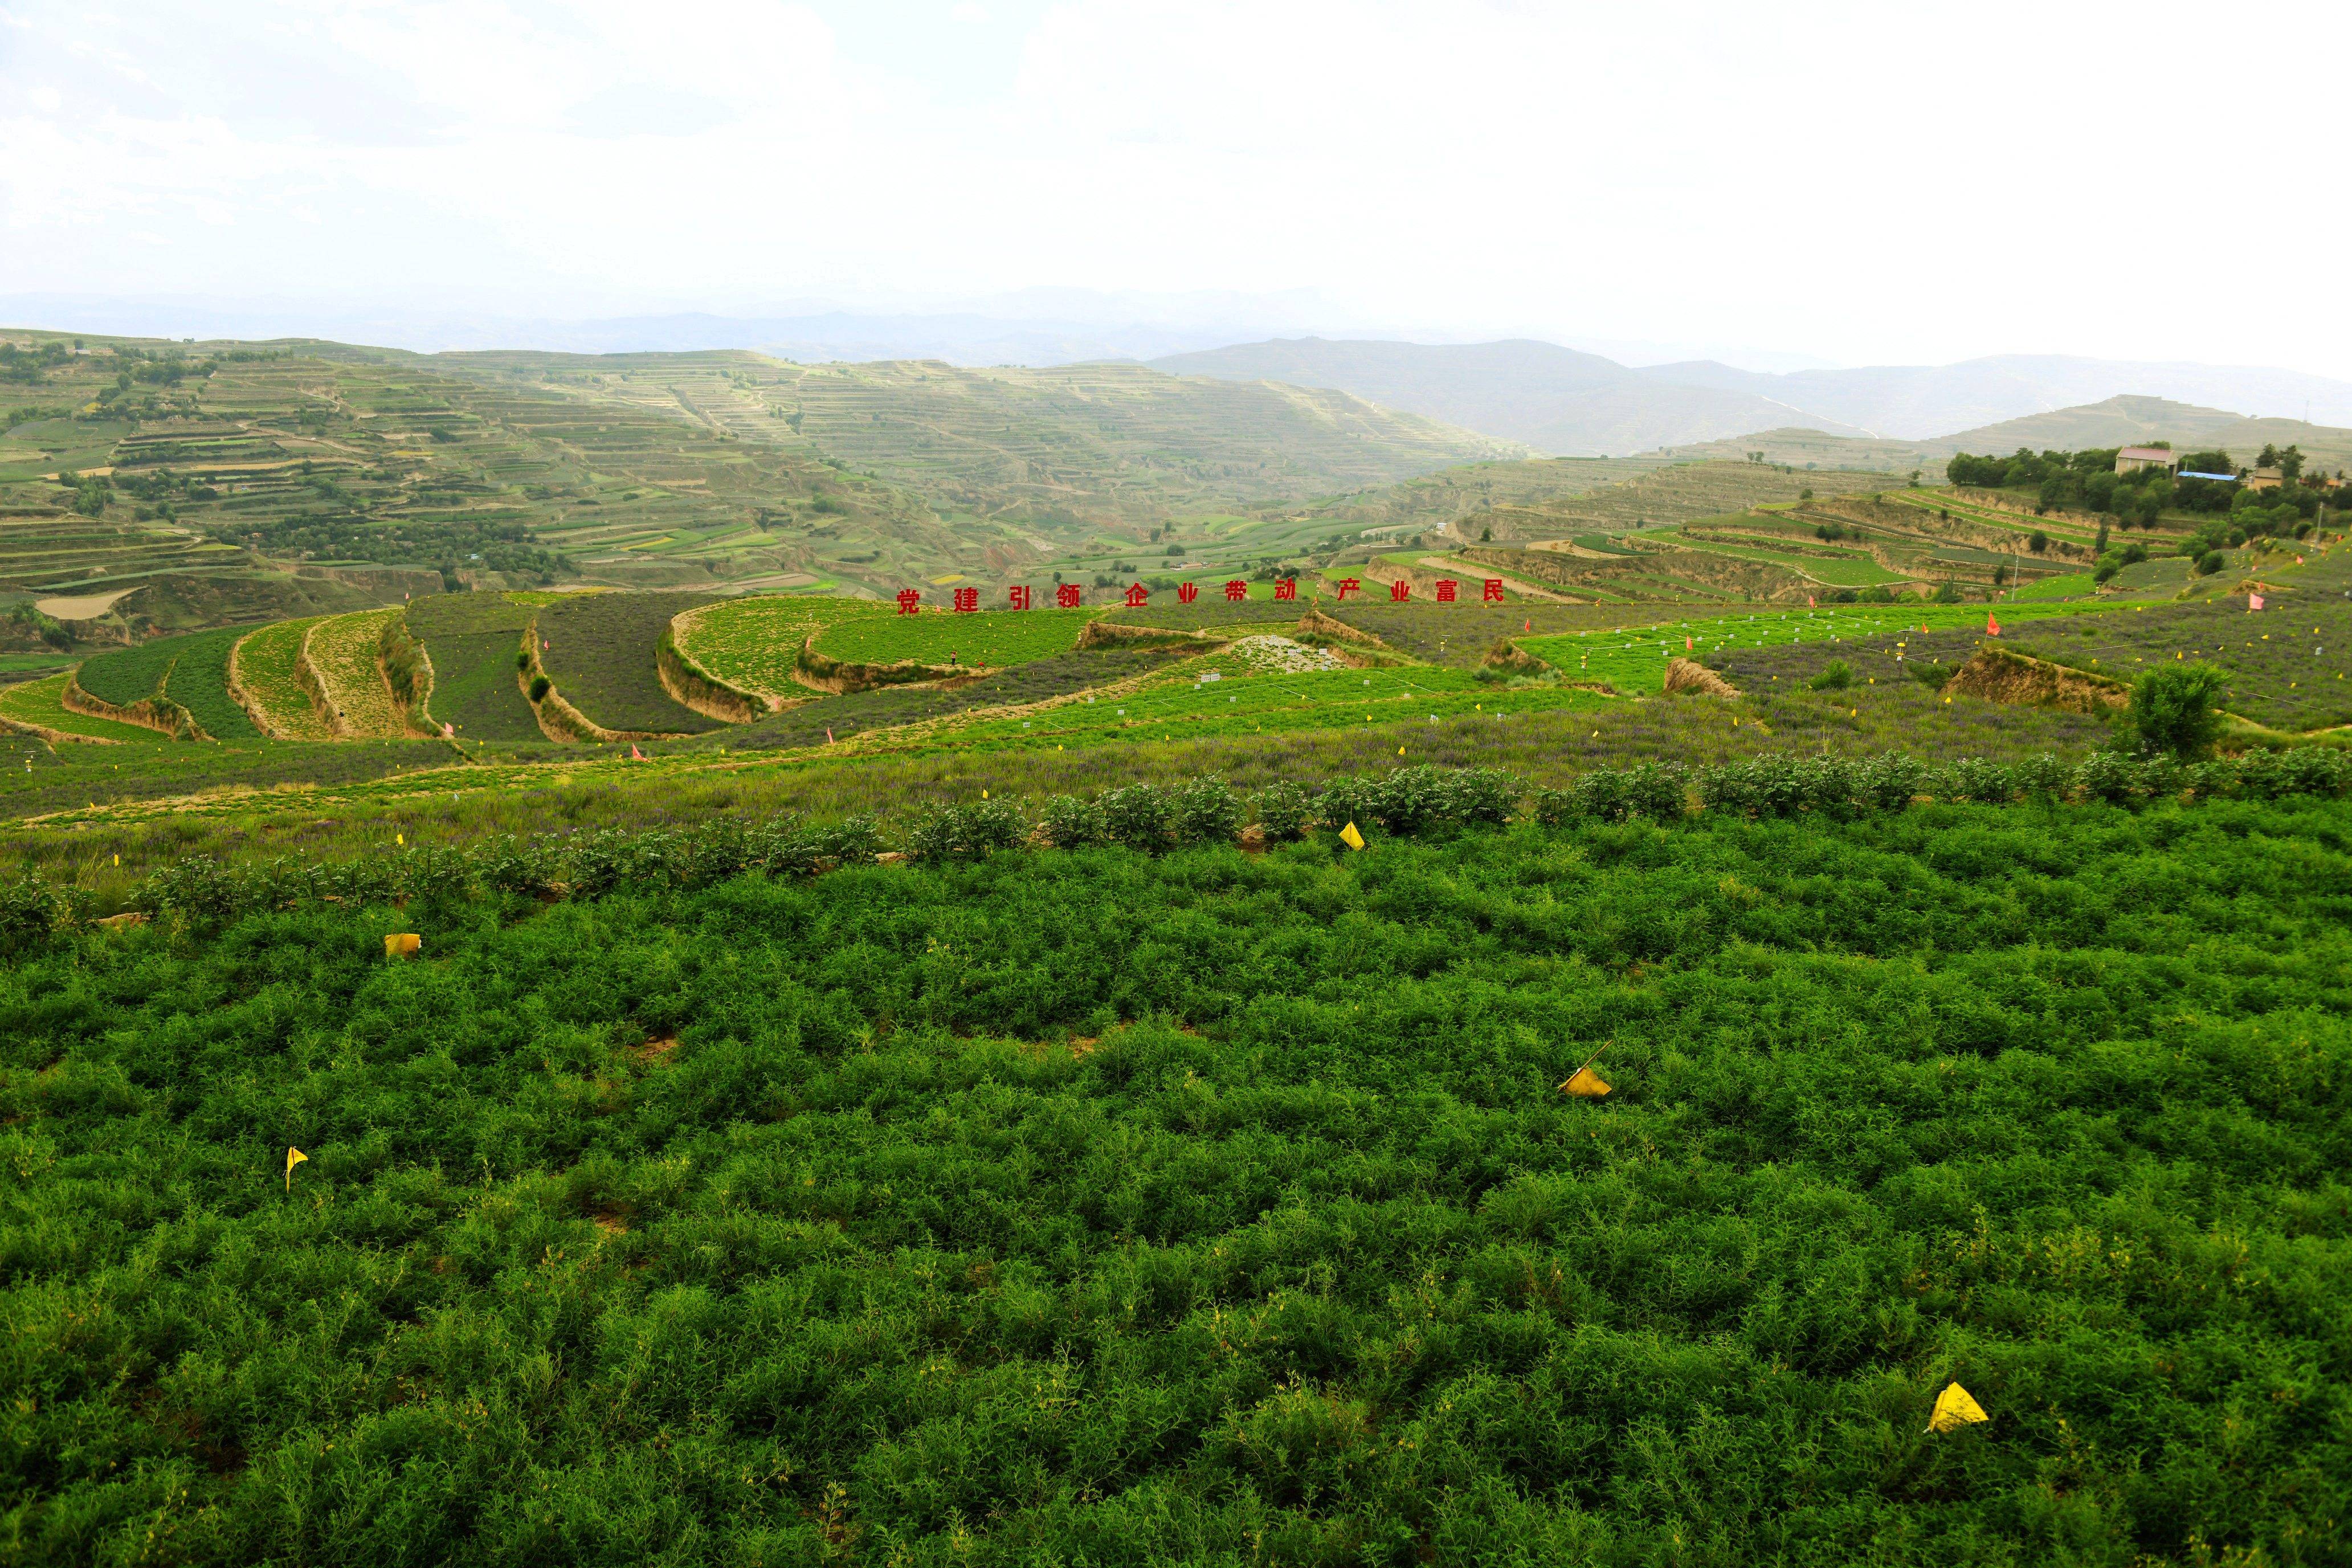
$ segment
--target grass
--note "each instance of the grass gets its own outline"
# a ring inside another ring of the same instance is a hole
[[[393,739],[407,733],[407,727],[384,680],[379,655],[380,640],[387,624],[403,615],[401,607],[394,606],[327,619],[318,624],[308,637],[309,656],[324,686],[330,705],[349,734],[360,739]]]
[[[716,602],[675,618],[679,646],[707,671],[741,690],[773,699],[805,696],[808,690],[793,679],[802,643],[812,631],[844,621],[871,619],[895,614],[895,606],[860,600],[811,596],[761,595]]]
[[[2021,1562],[2066,1557],[2317,1562],[2352,1500],[2343,1420],[2347,1083],[2345,805],[1937,808],[1855,823],[1595,824],[1334,849],[1099,851],[622,893],[594,904],[315,905],[251,916],[218,938],[148,928],[0,970],[14,1212],[7,1448],[22,1458],[15,1530],[28,1560],[772,1560],[1049,1561]],[[1928,1405],[1956,1379],[1991,1414],[1981,1428],[1929,1435]],[[1606,1101],[1569,1101],[1553,1086],[1602,1045]],[[422,930],[423,961],[385,964],[384,931]]]
[[[69,677],[61,674],[0,688],[0,716],[70,734],[89,736],[104,740],[150,742],[155,739],[155,731],[142,727],[89,716],[66,709],[61,700]]]
[[[701,733],[726,727],[720,722],[674,700],[662,685],[656,665],[656,648],[675,616],[709,601],[703,597],[677,593],[579,595],[541,609],[536,616],[543,667],[563,698],[597,725],[611,731],[648,733]]]
[[[239,683],[266,716],[271,732],[282,739],[317,741],[331,739],[331,731],[317,713],[310,696],[295,673],[304,637],[322,617],[308,617],[273,624],[247,634],[236,646],[234,655]]]
[[[1087,622],[1101,612],[1086,609],[1039,608],[1027,611],[1002,610],[856,616],[828,623],[817,636],[816,652],[849,663],[885,664],[908,660],[930,666],[1003,667],[1071,650]]]
[[[544,738],[518,679],[517,658],[533,608],[496,594],[436,595],[413,603],[404,613],[411,636],[424,645],[434,669],[433,686],[426,703],[428,721],[434,727],[448,722],[467,742],[529,743]]]

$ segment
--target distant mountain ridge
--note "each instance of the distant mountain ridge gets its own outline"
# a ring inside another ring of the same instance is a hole
[[[1717,441],[1748,432],[1802,427],[1838,437],[1919,442],[2121,397],[2300,413],[2307,403],[2314,423],[2352,422],[2352,384],[2289,371],[2021,355],[1990,357],[1942,366],[1892,366],[1768,374],[1706,361],[1633,368],[1603,357],[1528,339],[1457,346],[1303,337],[1165,356],[1150,363],[1173,374],[1328,387],[1562,456],[1615,454]]]

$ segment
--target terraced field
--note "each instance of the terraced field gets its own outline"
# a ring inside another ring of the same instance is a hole
[[[380,643],[384,627],[404,614],[399,605],[326,619],[313,626],[306,638],[307,658],[321,681],[339,731],[351,739],[396,739],[411,733],[384,680],[380,660]]]
[[[657,661],[658,646],[675,616],[711,601],[709,596],[665,593],[618,593],[569,596],[537,612],[536,626],[543,646],[541,662],[561,696],[593,723],[607,731],[642,734],[698,734],[726,727],[722,722],[676,701],[661,682]]]
[[[90,657],[75,670],[74,679],[82,690],[106,703],[127,707],[160,694],[164,678],[186,645],[187,638],[162,639]]]
[[[2258,723],[2291,731],[2352,725],[2352,600],[2315,595],[2274,598],[2267,611],[2249,614],[2245,595],[2220,595],[2210,602],[2153,607],[2132,613],[2070,616],[2022,625],[2008,638],[2021,651],[2127,680],[2152,664],[2204,660],[2231,674],[2221,706]]]
[[[876,689],[814,701],[704,741],[730,751],[820,746],[879,731],[954,718],[973,710],[1045,701],[1128,680],[1165,667],[1183,656],[1183,649],[1105,648],[1068,652],[1019,665],[985,677],[939,687]],[[937,743],[955,745],[951,738]]]
[[[80,666],[74,678],[85,692],[122,708],[159,695],[184,708],[205,732],[215,740],[258,738],[260,731],[228,690],[227,668],[230,652],[246,633],[244,628],[230,627],[157,641],[94,657]]]
[[[677,645],[703,668],[737,689],[772,700],[805,697],[810,693],[793,678],[801,645],[812,630],[845,622],[896,615],[896,607],[861,600],[810,596],[761,595],[719,601],[673,617]]]
[[[155,731],[86,715],[64,708],[62,699],[69,676],[62,673],[0,689],[0,717],[68,734],[104,741],[147,742],[157,739]]]
[[[1819,485],[1825,493],[1864,493],[1905,489],[1908,479],[1898,474],[1843,473],[1831,478],[1801,470],[1790,473],[1767,465],[1732,462],[1676,463],[1585,494],[1546,500],[1535,505],[1497,505],[1485,523],[1497,542],[1568,538],[1579,534],[1610,534],[1734,513],[1763,502],[1795,500]]]
[[[308,617],[275,623],[248,634],[236,644],[232,656],[236,681],[260,710],[266,731],[276,738],[302,741],[332,740],[334,732],[317,711],[310,693],[298,676],[297,668],[306,634],[325,617]]]
[[[430,729],[447,722],[467,742],[500,743],[532,742],[545,738],[518,680],[517,659],[523,632],[533,617],[533,607],[499,595],[477,593],[429,596],[409,605],[404,613],[410,636],[424,646],[435,673],[424,719]]]
[[[818,636],[814,651],[844,662],[882,664],[908,660],[927,665],[999,668],[1071,650],[1087,621],[1100,610],[1042,608],[1024,611],[952,612],[854,617],[829,624]]]

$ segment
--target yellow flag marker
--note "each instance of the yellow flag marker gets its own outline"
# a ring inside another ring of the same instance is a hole
[[[1574,1097],[1598,1099],[1611,1093],[1612,1087],[1589,1067],[1582,1067],[1559,1086],[1563,1091]]]
[[[391,933],[384,937],[384,946],[387,958],[399,958],[411,956],[418,952],[421,947],[421,937],[416,933]]]
[[[985,788],[982,792],[982,797],[984,801],[989,798],[989,793]]]
[[[1945,1388],[1936,1401],[1928,1428],[1932,1432],[1948,1432],[1968,1425],[1983,1423],[1989,1420],[1987,1413],[1956,1380]]]
[[[1565,1080],[1558,1087],[1561,1091],[1577,1098],[1598,1099],[1604,1097],[1612,1091],[1612,1087],[1593,1070],[1593,1064],[1607,1047],[1606,1044],[1597,1050]]]
[[[1354,850],[1363,850],[1366,842],[1355,824],[1351,821],[1344,826],[1339,835],[1340,840]]]
[[[1402,757],[1405,753],[1405,748],[1401,745],[1398,749],[1398,755]]]
[[[289,1145],[286,1158],[285,1175],[286,1188],[290,1194],[290,1178],[293,1168],[299,1163],[307,1162],[310,1157],[298,1148]]]
[[[404,846],[404,834],[396,833],[395,838],[396,845]]]

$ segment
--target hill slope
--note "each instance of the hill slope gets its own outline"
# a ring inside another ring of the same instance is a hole
[[[29,413],[0,437],[0,518],[12,587],[98,593],[164,567],[329,575],[378,604],[430,590],[415,566],[452,582],[514,588],[571,578],[643,588],[752,585],[886,594],[909,583],[1008,574],[1087,545],[1126,552],[1175,521],[1302,501],[1523,449],[1337,392],[1185,380],[1132,364],[970,372],[930,363],[808,368],[744,352],[582,356],[513,353],[426,355],[319,342],[184,344],[15,332],[1,334],[44,355],[9,395]],[[350,607],[306,602],[279,612]]]
[[[2286,371],[2021,355],[1986,358],[1937,366],[1880,366],[1767,374],[1705,360],[1632,369],[1600,356],[1529,340],[1448,345],[1305,339],[1244,344],[1159,359],[1155,366],[1186,374],[1259,379],[1333,387],[1561,455],[1619,454],[1715,441],[1752,432],[1798,426],[1845,437],[1919,441],[2121,396],[2143,403],[2165,399],[2256,409],[2310,408],[2316,418],[2352,421],[2352,384]]]
[[[1181,374],[1340,388],[1378,403],[1521,442],[1546,453],[1569,456],[1623,454],[1681,441],[1708,440],[1781,423],[1805,412],[1740,389],[1664,383],[1600,356],[1526,339],[1462,346],[1310,339],[1281,340],[1161,358],[1153,366]],[[1864,432],[1824,420],[1822,426],[1857,436]]]

